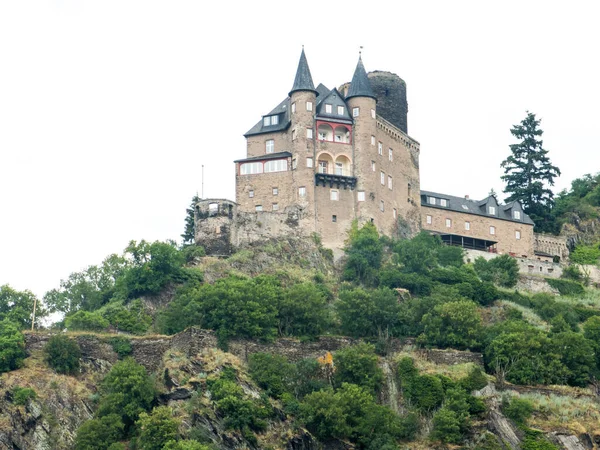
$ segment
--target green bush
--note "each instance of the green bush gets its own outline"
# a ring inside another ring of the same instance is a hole
[[[132,350],[132,346],[130,340],[124,337],[113,337],[108,340],[108,342],[112,347],[115,352],[121,359],[131,354]]]
[[[368,291],[361,288],[345,289],[340,292],[339,299],[335,304],[336,311],[341,323],[341,329],[343,333],[357,337],[388,336],[396,335],[396,328],[398,324],[400,307],[399,307],[397,294],[392,289],[384,288]]]
[[[431,294],[433,283],[431,279],[427,276],[416,273],[404,273],[397,269],[388,267],[380,272],[379,277],[380,287],[397,288],[403,288],[409,290],[412,295],[421,296],[426,296]]]
[[[551,443],[545,438],[541,432],[527,429],[525,431],[525,437],[523,441],[521,446],[521,450],[560,450],[558,447]]]
[[[278,330],[280,335],[289,336],[312,337],[318,336],[324,332],[330,322],[329,311],[327,308],[327,301],[321,288],[312,283],[299,283],[291,286],[284,290],[278,299],[277,309],[278,311]]]
[[[372,223],[367,223],[359,230],[355,221],[349,234],[348,244],[345,250],[347,256],[343,274],[345,280],[361,282],[367,284],[374,284],[377,272],[381,265],[383,250],[383,246],[380,240],[377,229]]]
[[[547,283],[552,287],[558,290],[561,295],[574,295],[572,296],[582,295],[585,291],[585,290],[582,284],[574,280],[564,279],[546,278]]]
[[[70,330],[95,331],[102,331],[108,328],[110,322],[97,313],[80,310],[75,313],[65,318],[65,325]]]
[[[34,389],[28,388],[15,387],[12,391],[13,398],[13,402],[18,405],[25,405],[30,399],[34,400],[38,397]]]
[[[75,443],[75,450],[108,450],[112,444],[124,437],[124,425],[119,415],[115,414],[111,414],[103,417],[89,420],[83,423],[77,432]]]
[[[283,356],[264,353],[255,353],[248,356],[249,371],[250,375],[256,383],[270,395],[279,398],[286,392],[290,392],[295,370],[295,366],[289,363],[287,359]]]
[[[517,284],[519,273],[518,265],[516,259],[507,254],[499,256],[487,261],[482,257],[475,258],[474,267],[475,271],[482,281],[492,282],[504,287],[513,287]]]
[[[0,322],[0,373],[17,369],[22,365],[22,361],[27,355],[25,351],[25,342],[24,337],[17,324],[6,319],[1,321]]]
[[[144,334],[148,329],[152,323],[152,317],[146,313],[143,303],[140,299],[136,299],[126,306],[119,302],[111,303],[103,308],[102,314],[110,323],[114,327],[118,330],[134,334]]]
[[[479,348],[481,343],[482,321],[476,304],[469,300],[459,300],[450,302],[435,306],[431,312],[424,315],[421,321],[424,329],[421,339],[424,343],[440,347],[450,347],[458,349],[475,349]]]
[[[527,421],[533,413],[533,404],[528,400],[515,397],[511,398],[505,395],[502,399],[501,409],[505,416],[509,418],[519,425],[525,425]]]
[[[100,390],[102,396],[98,410],[98,416],[102,417],[106,415],[115,414],[119,415],[128,428],[137,420],[139,414],[149,409],[154,399],[155,393],[154,385],[145,368],[137,363],[131,358],[127,358],[122,361],[116,362],[101,383]]]
[[[210,450],[210,447],[193,440],[186,440],[176,441],[172,440],[172,441],[167,442],[163,448],[163,450]]]
[[[408,401],[421,411],[426,412],[431,411],[440,406],[444,398],[444,390],[441,380],[435,376],[426,374],[424,375],[418,375],[414,378],[402,381],[403,392]]]
[[[364,343],[360,343],[337,351],[333,356],[335,365],[334,384],[339,387],[344,383],[349,383],[358,385],[373,393],[378,392],[381,388],[383,377],[383,373],[378,364],[379,357],[375,354],[375,349],[373,345]]]
[[[486,376],[482,369],[478,366],[473,366],[468,375],[464,378],[459,381],[459,385],[467,392],[471,392],[482,389],[489,383]]]
[[[57,373],[69,374],[72,375],[78,372],[80,364],[81,352],[80,348],[77,342],[63,335],[53,335],[44,348],[45,359],[49,366],[54,369]]]
[[[577,282],[582,282],[584,278],[584,275],[576,265],[570,265],[564,268],[561,277],[562,278],[570,280]]]
[[[433,415],[433,429],[429,436],[433,440],[438,440],[444,443],[453,443],[457,444],[461,442],[462,438],[462,434],[460,430],[460,420],[457,414],[453,411],[446,408],[441,408]]]
[[[153,409],[150,414],[143,412],[139,415],[136,425],[139,435],[137,444],[145,450],[162,450],[167,443],[177,438],[178,429],[179,425],[179,421],[173,418],[173,412],[170,407],[160,406]]]

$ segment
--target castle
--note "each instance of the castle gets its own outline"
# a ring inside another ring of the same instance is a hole
[[[419,143],[407,134],[408,107],[405,82],[395,74],[378,71],[367,73],[360,55],[351,82],[330,89],[321,84],[315,87],[303,49],[290,93],[246,133],[247,157],[235,161],[236,201],[206,199],[198,203],[196,211],[196,242],[214,254],[227,254],[240,245],[271,237],[318,234],[324,246],[337,250],[342,249],[352,222],[372,222],[383,236],[411,237],[423,229],[440,235],[444,242],[470,249],[529,258],[551,258],[553,254],[535,249],[534,225],[517,201],[503,206],[492,196],[480,201],[420,190]]]

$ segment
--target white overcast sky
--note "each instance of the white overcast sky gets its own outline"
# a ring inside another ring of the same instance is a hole
[[[366,69],[392,71],[407,81],[409,109],[408,132],[421,143],[421,185],[423,189],[482,198],[492,189],[502,192],[500,162],[509,154],[510,127],[524,118],[528,109],[541,118],[545,145],[553,162],[563,171],[555,191],[568,187],[573,178],[600,170],[599,107],[600,2],[592,1],[390,1],[260,1],[0,0],[0,285],[7,283],[18,289],[30,289],[40,296],[70,274],[124,249],[129,240],[181,239],[186,208],[196,191],[201,191],[201,164],[205,166],[204,197],[234,198],[234,159],[246,156],[243,134],[289,93],[303,44],[315,83],[321,82],[331,88],[351,79],[361,44]]]

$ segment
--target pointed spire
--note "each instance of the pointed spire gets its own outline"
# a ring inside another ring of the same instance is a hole
[[[359,58],[346,98],[346,100],[352,97],[370,97],[376,99],[374,94],[364,66],[362,60],[361,52],[359,52]]]
[[[292,89],[289,94],[290,96],[293,92],[300,91],[313,91],[316,93],[307,61],[303,46],[294,82]]]

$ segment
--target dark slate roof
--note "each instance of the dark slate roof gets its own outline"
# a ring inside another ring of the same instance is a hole
[[[289,94],[290,96],[293,92],[300,91],[315,91],[314,85],[310,71],[305,54],[304,49],[302,51],[299,62],[293,86]]]
[[[498,211],[496,215],[488,214],[486,208],[487,203],[490,197],[480,201],[476,200],[472,200],[461,197],[421,190],[421,205],[424,206],[452,211],[489,217],[494,217],[503,220],[534,225],[534,223],[528,215],[524,213],[518,202],[512,202],[506,205],[502,205],[498,204]],[[517,210],[521,212],[522,220],[513,219],[513,210]],[[439,199],[445,199],[449,202],[447,207],[441,206]],[[428,203],[428,197],[432,197],[436,198],[436,205]]]
[[[361,58],[359,55],[359,60],[354,73],[346,98],[347,99],[360,96],[363,97],[370,97],[376,100],[375,94],[374,94],[369,80]]]
[[[316,90],[317,92],[317,104],[321,101],[329,94],[330,90],[325,86],[321,83],[317,86]]]
[[[268,116],[277,115],[279,116],[278,125],[263,126],[263,118],[245,134],[244,135],[245,137],[272,132],[282,131],[288,128],[290,124],[289,111],[290,98],[286,98],[271,111],[262,117]]]
[[[234,163],[248,162],[255,161],[260,161],[276,159],[281,159],[291,157],[292,153],[285,151],[284,152],[272,153],[257,156],[243,159],[235,160]]]
[[[318,103],[316,112],[317,118],[322,118],[330,120],[340,121],[347,123],[352,124],[352,118],[348,110],[348,107],[344,100],[343,96],[342,96],[335,87]],[[332,104],[332,113],[325,113],[325,104]],[[337,106],[344,106],[344,114],[341,115],[337,114]]]

